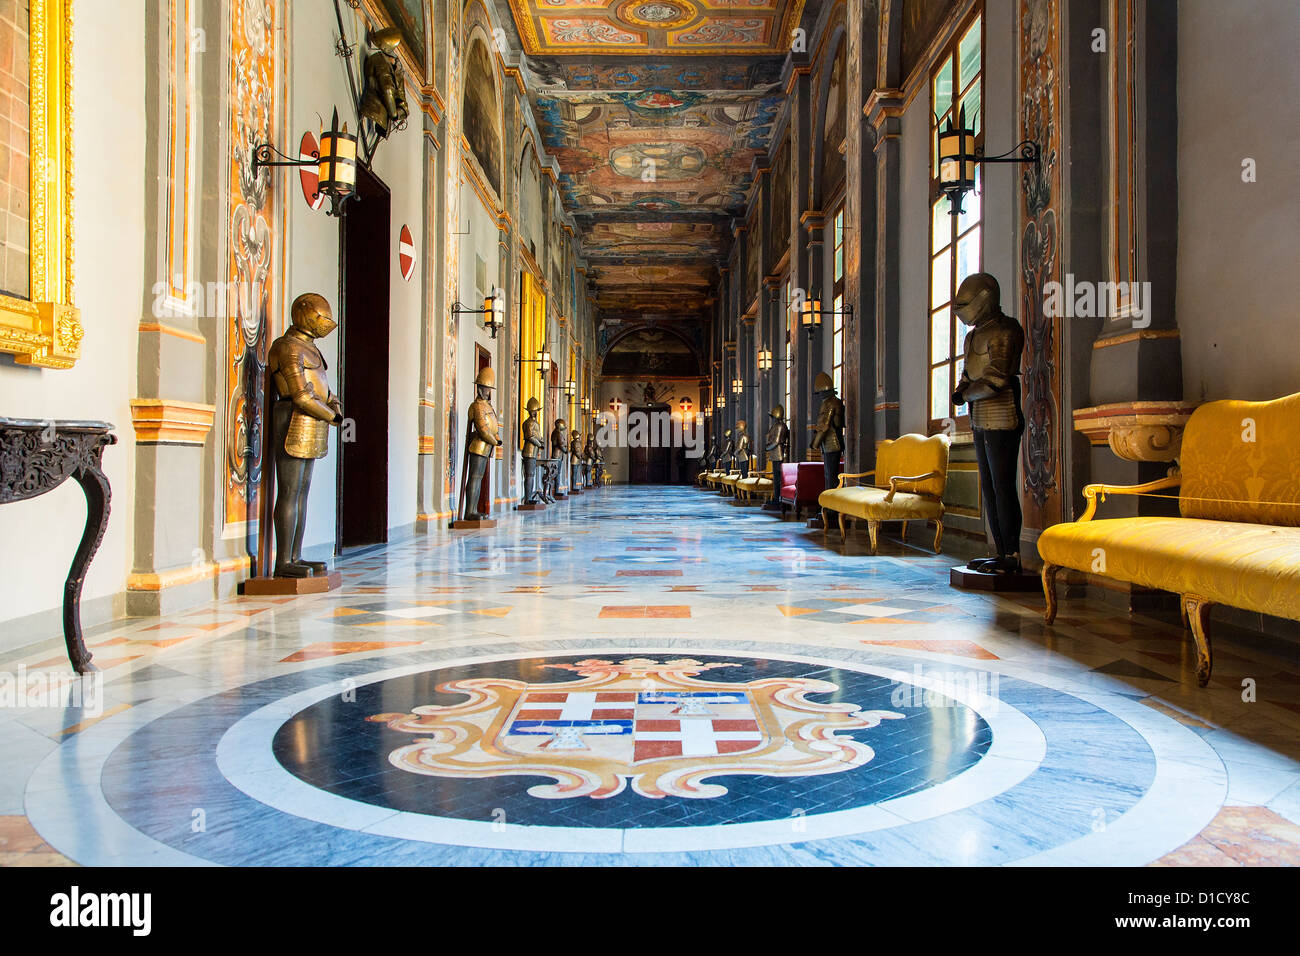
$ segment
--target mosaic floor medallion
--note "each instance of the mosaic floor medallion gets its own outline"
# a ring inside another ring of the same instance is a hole
[[[274,751],[283,766],[306,783],[350,799],[409,812],[483,820],[499,807],[511,821],[534,826],[596,827],[706,826],[789,818],[793,806],[808,814],[840,811],[892,799],[936,785],[969,768],[987,751],[992,736],[987,722],[963,704],[899,711],[897,684],[880,676],[786,661],[693,656],[541,658],[448,668],[389,679],[357,688],[355,700],[330,697],[300,712],[276,733]],[[350,760],[338,761],[338,741],[346,739]]]

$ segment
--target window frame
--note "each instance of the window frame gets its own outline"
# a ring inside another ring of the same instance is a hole
[[[831,324],[831,374],[837,394],[843,395],[844,340],[845,336],[844,318],[845,284],[844,252],[845,230],[845,208],[842,202],[831,218],[832,255],[831,260],[832,273]]]
[[[928,72],[930,139],[930,181],[927,236],[928,240],[926,335],[926,418],[930,435],[947,430],[950,421],[957,432],[970,432],[969,406],[952,406],[951,393],[959,377],[964,348],[965,330],[951,309],[958,285],[959,245],[973,235],[977,235],[975,272],[982,270],[984,261],[983,165],[977,167],[975,190],[962,197],[966,213],[958,217],[943,211],[948,232],[941,246],[935,226],[937,204],[946,202],[938,176],[937,134],[951,115],[954,119],[961,106],[977,84],[979,89],[979,112],[976,117],[967,112],[967,123],[976,125],[975,148],[982,151],[985,141],[987,89],[986,78],[987,52],[987,18],[982,0],[976,4],[932,63]],[[968,84],[961,86],[960,45],[974,28],[979,29],[979,67]],[[951,67],[952,87],[948,109],[941,115],[936,115],[936,83],[945,67]],[[937,315],[948,309],[946,358],[935,361],[935,327]],[[937,418],[933,415],[936,406],[935,382],[936,372],[947,367],[948,395],[944,397],[948,414]],[[941,256],[947,256],[947,298],[936,301],[936,267]],[[979,199],[978,214],[970,215],[972,199]]]

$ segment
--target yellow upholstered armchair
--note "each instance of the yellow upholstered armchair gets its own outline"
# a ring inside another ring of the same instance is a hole
[[[847,536],[846,519],[861,519],[867,522],[872,554],[877,551],[880,522],[901,521],[904,540],[910,521],[934,521],[936,528],[934,551],[939,552],[942,544],[944,507],[942,499],[946,487],[951,439],[945,435],[926,436],[909,434],[880,444],[877,452],[876,467],[871,471],[841,475],[838,486],[822,493],[817,502],[823,511],[823,529],[829,528],[831,512],[837,513],[842,542]],[[868,477],[876,479],[874,484],[848,484]]]
[[[1053,623],[1057,610],[1055,582],[1062,567],[1178,594],[1185,626],[1190,626],[1197,654],[1197,680],[1203,686],[1209,681],[1212,663],[1208,613],[1215,603],[1300,621],[1300,393],[1270,402],[1215,401],[1198,407],[1187,423],[1177,470],[1165,478],[1135,486],[1090,485],[1083,491],[1087,506],[1079,520],[1048,527],[1038,539],[1048,624]],[[1178,489],[1179,515],[1096,519],[1097,507],[1109,495],[1153,495]]]

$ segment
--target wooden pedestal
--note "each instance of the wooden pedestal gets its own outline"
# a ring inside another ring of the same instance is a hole
[[[530,504],[525,504],[516,506],[515,511],[529,512],[544,511],[547,506],[543,503],[534,503]]]
[[[997,592],[1028,592],[1041,591],[1042,583],[1040,575],[1025,573],[991,573],[975,571],[964,566],[951,568],[950,577],[950,586],[961,589]]]
[[[453,530],[473,530],[494,528],[498,525],[494,519],[486,519],[469,520],[465,519],[457,520],[451,523],[450,528]]]
[[[302,578],[256,577],[243,582],[239,591],[246,596],[287,596],[308,594],[327,593],[340,587],[342,582],[340,572],[332,571],[325,574]]]

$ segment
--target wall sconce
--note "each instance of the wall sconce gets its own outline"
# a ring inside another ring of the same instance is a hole
[[[815,294],[813,296],[803,299],[799,304],[800,327],[814,339],[821,326],[823,317],[820,297]]]
[[[810,339],[814,338],[826,319],[838,316],[850,316],[853,312],[853,305],[845,304],[841,311],[827,310],[823,307],[821,297],[817,291],[803,301],[800,306],[801,326],[809,334]]]
[[[584,397],[581,402],[580,408],[584,414],[591,412],[591,403],[589,399]]]
[[[771,350],[766,348],[758,351],[757,366],[759,371],[770,371],[773,366],[773,356]]]
[[[565,396],[572,401],[577,392],[577,384],[575,380],[570,379],[564,383],[562,387]]]
[[[450,311],[454,314],[481,314],[485,316],[484,324],[494,340],[497,336],[497,332],[504,326],[505,304],[505,297],[503,289],[496,288],[484,298],[484,308],[476,310],[466,308],[458,301],[453,303]]]
[[[544,345],[537,353],[537,358],[533,359],[525,359],[521,356],[515,360],[521,366],[524,364],[533,364],[537,366],[539,373],[543,380],[547,378],[551,369],[552,361],[548,348]]]
[[[950,199],[950,212],[954,217],[963,214],[962,197],[974,188],[977,165],[981,163],[1032,163],[1037,167],[1040,162],[1041,147],[1031,139],[1023,141],[1004,154],[986,158],[983,147],[975,146],[975,132],[967,125],[964,105],[959,112],[956,128],[950,115],[947,127],[938,132],[939,171],[940,189]]]
[[[733,395],[739,396],[743,394],[745,387],[743,380],[739,378],[735,378],[732,382],[732,391]]]
[[[292,159],[266,143],[256,145],[252,152],[252,172],[255,179],[261,167],[294,167],[317,166],[319,194],[330,197],[331,207],[326,214],[338,217],[343,214],[345,201],[356,194],[357,137],[347,132],[346,122],[340,131],[338,124],[338,114],[335,108],[330,130],[321,134],[319,149],[307,159]],[[272,156],[280,156],[281,160],[274,160]]]

